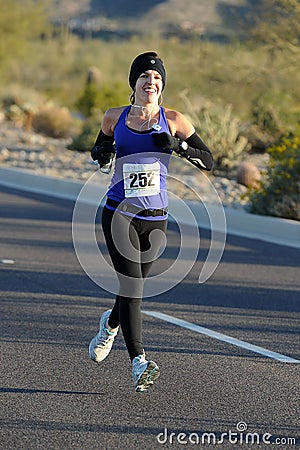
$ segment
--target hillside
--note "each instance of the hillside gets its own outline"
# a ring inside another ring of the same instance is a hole
[[[146,0],[113,0],[83,0],[79,1],[71,0],[52,0],[53,4],[51,11],[51,16],[54,20],[67,22],[72,29],[79,34],[92,36],[109,37],[109,35],[157,34],[165,36],[178,35],[182,37],[195,36],[224,37],[234,34],[234,29],[227,24],[227,16],[229,12],[242,6],[244,0],[154,0],[150,2]]]

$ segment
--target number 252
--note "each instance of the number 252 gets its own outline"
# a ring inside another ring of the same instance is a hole
[[[154,173],[153,171],[151,172],[140,172],[138,173],[134,172],[129,175],[130,180],[131,178],[130,187],[133,188],[142,188],[151,186],[155,186],[154,182]]]

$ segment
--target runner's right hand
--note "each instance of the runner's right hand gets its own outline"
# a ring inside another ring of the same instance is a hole
[[[98,159],[98,162],[101,166],[109,163],[112,158],[114,157],[115,153],[115,147],[112,143],[108,141],[104,141],[98,146],[94,146],[91,151],[91,156],[94,161]]]

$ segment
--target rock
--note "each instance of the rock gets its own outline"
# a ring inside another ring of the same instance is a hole
[[[238,183],[247,187],[254,187],[258,186],[261,180],[261,176],[260,172],[255,164],[249,161],[245,161],[240,164],[237,169],[236,175],[237,181]]]

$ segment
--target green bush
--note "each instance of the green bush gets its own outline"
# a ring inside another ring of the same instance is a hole
[[[83,152],[91,150],[93,146],[97,136],[100,129],[101,122],[101,118],[95,116],[86,120],[83,125],[81,131],[78,135],[74,137],[72,141],[67,147],[68,149]]]
[[[87,118],[83,124],[81,131],[78,135],[74,137],[72,141],[68,146],[69,150],[84,151],[89,151],[92,147],[98,134],[105,111],[109,108],[119,106],[128,102],[128,89],[122,84],[117,82],[109,86],[105,83],[100,85],[94,82],[90,82],[86,83],[85,87],[77,101],[76,106],[79,111],[84,114]]]
[[[260,186],[255,189],[249,189],[248,194],[250,203],[249,210],[253,213],[281,217],[296,220],[300,220],[300,180],[299,176],[300,172],[300,133],[290,133],[281,137],[277,143],[270,147],[267,151],[270,156],[269,165]]]
[[[81,94],[75,105],[81,113],[83,113],[85,116],[90,117],[93,113],[96,108],[98,103],[99,89],[98,85],[95,83],[88,83]]]
[[[116,107],[128,102],[128,89],[124,87],[124,85],[120,83],[115,83],[111,86],[104,84],[100,86],[96,83],[91,82],[86,84],[84,90],[80,95],[75,105],[81,113],[88,117],[93,116],[97,110],[104,112],[109,108]]]

